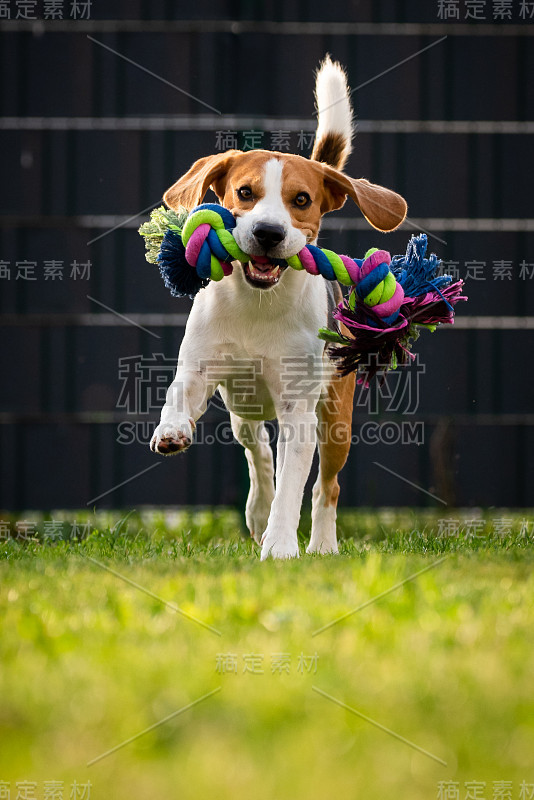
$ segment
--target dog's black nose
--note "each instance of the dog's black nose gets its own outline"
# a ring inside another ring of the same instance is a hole
[[[253,229],[253,235],[261,246],[268,250],[279,244],[285,238],[285,231],[281,226],[268,223],[264,223],[258,222]]]

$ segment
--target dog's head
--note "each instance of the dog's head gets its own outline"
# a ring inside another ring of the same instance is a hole
[[[400,225],[406,216],[407,206],[405,200],[395,192],[361,179],[354,179],[325,163],[290,154],[261,150],[241,151],[231,150],[199,159],[164,195],[164,202],[174,210],[181,206],[191,210],[201,202],[210,186],[222,204],[236,217],[235,238],[239,247],[252,258],[244,268],[247,282],[255,288],[269,288],[278,283],[284,268],[283,261],[317,239],[322,215],[342,207],[348,196],[354,201],[371,225],[381,231],[391,231]]]

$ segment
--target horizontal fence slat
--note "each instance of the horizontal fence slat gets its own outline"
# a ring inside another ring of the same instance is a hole
[[[112,313],[88,313],[68,314],[26,313],[24,314],[0,314],[0,326],[19,327],[31,326],[44,327],[57,327],[77,325],[82,326],[98,326],[110,327],[132,325],[147,327],[185,327],[189,314],[181,313],[127,313],[122,315],[129,319],[123,319]]]
[[[124,422],[144,422],[156,425],[159,420],[157,414],[143,416],[139,415],[109,411],[70,412],[45,413],[38,412],[28,413],[0,412],[0,424],[5,425],[24,423],[77,425],[81,424],[90,425],[106,425]],[[434,425],[441,421],[451,419],[455,426],[461,427],[482,426],[534,426],[534,414],[525,413],[473,414],[459,414],[449,415],[445,413],[429,413],[425,414],[409,414],[410,423],[422,422],[430,425]],[[371,420],[383,423],[400,421],[401,415],[390,415],[386,414],[374,415],[362,414],[358,409],[357,416],[357,424],[361,425]]]
[[[140,224],[138,217],[149,214],[146,208],[131,216],[123,215],[99,214],[72,216],[16,215],[5,215],[0,218],[0,228],[64,228],[109,229],[125,228],[130,229],[138,228]],[[413,232],[415,228],[429,232],[525,232],[534,232],[534,218],[423,218],[411,218],[403,223],[397,230],[405,230]],[[323,230],[345,231],[354,230],[369,230],[369,224],[364,218],[354,217],[328,217],[322,220],[321,226]],[[162,204],[163,200],[156,200],[149,208]]]
[[[131,324],[144,327],[185,327],[189,315],[185,313],[127,313],[122,315],[128,319],[123,319],[112,313],[93,314],[89,313],[69,314],[40,314],[36,313],[16,314],[6,314],[0,315],[0,326],[15,327],[59,327],[76,325],[85,326],[123,327]],[[530,330],[534,329],[534,316],[457,316],[453,325],[441,325],[439,330]]]
[[[315,132],[317,125],[316,117],[301,118],[230,115],[200,115],[105,117],[77,117],[73,116],[57,117],[42,116],[16,117],[5,117],[0,119],[0,130],[39,130],[62,131],[70,130],[101,131],[133,130],[138,131],[193,131],[197,130],[214,131],[233,129],[239,131],[250,130],[304,132]],[[526,135],[534,133],[534,121],[496,120],[374,120],[358,119],[355,126],[356,133],[397,133],[472,134],[490,135],[499,134]]]
[[[534,36],[534,27],[527,22],[520,24],[509,23],[505,24],[478,23],[470,24],[445,22],[429,23],[400,23],[296,21],[206,20],[37,20],[8,20],[0,22],[0,32],[30,32],[37,36],[46,32],[65,33],[107,33],[206,34],[227,33],[235,35],[258,34],[277,36],[386,36],[397,37],[442,36],[445,32],[449,36],[505,37]]]

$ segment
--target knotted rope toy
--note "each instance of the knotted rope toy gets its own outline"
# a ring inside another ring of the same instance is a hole
[[[379,372],[405,365],[415,358],[411,351],[412,342],[418,339],[421,327],[434,332],[439,324],[454,324],[454,305],[460,300],[468,300],[462,293],[463,281],[453,283],[450,275],[438,274],[441,263],[433,253],[426,259],[427,235],[411,236],[405,255],[391,258],[387,252],[374,249],[368,251],[361,267],[361,279],[333,312],[333,318],[347,329],[349,336],[341,331],[319,330],[319,337],[343,347],[330,347],[329,355],[344,375],[356,370],[359,375],[358,382],[366,385]],[[376,292],[381,293],[377,303]],[[393,280],[396,285],[392,294]]]
[[[438,275],[440,262],[433,253],[426,259],[427,239],[426,234],[411,237],[405,256],[392,256],[386,251],[372,248],[359,260],[308,244],[297,254],[280,263],[351,287],[348,294],[333,312],[333,318],[348,330],[322,328],[317,335],[334,346],[328,347],[328,353],[343,375],[356,370],[359,374],[358,382],[368,385],[374,375],[407,363],[414,357],[410,350],[412,341],[418,338],[420,327],[426,327],[433,332],[439,323],[453,323],[455,302],[468,299],[461,294],[463,281],[452,282],[451,275]],[[233,260],[246,264],[251,258],[240,249],[232,233],[237,221],[228,210],[217,204],[202,204],[189,213],[183,208],[178,213],[160,206],[151,213],[151,220],[140,227],[139,232],[145,239],[147,261],[158,264],[165,284],[173,296],[193,296],[211,280],[219,281],[233,272]]]

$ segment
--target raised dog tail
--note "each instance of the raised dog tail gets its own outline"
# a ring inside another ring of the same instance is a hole
[[[344,68],[337,62],[333,62],[328,54],[320,65],[316,76],[315,99],[318,121],[314,147],[310,159],[326,163],[337,169],[343,169],[352,148],[351,143],[353,135],[352,110],[350,99],[350,93]]]

